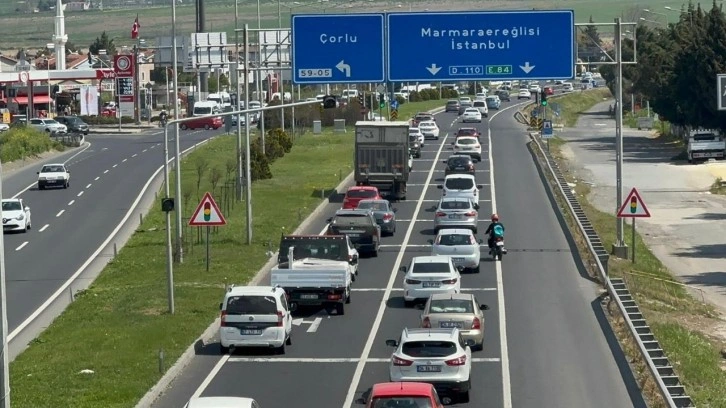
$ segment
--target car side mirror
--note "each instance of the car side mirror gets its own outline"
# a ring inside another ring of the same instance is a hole
[[[484,304],[482,304],[481,306],[480,304],[480,309],[483,310],[488,310],[490,309],[488,305]]]
[[[483,184],[478,184],[477,187],[477,189],[482,189],[483,188]]]
[[[478,210],[480,209],[480,205],[475,203],[473,207],[474,207],[474,209]]]
[[[27,205],[25,208],[24,206],[24,211],[30,211],[30,209]]]
[[[386,345],[392,347],[396,347],[398,346],[398,342],[395,340],[386,340]]]
[[[392,212],[395,213],[397,212],[397,208],[392,208]]]
[[[438,190],[439,189],[443,189],[443,185],[437,185]]]
[[[333,219],[333,217],[330,217],[326,219],[327,224],[328,223],[332,223]]]
[[[427,242],[428,244],[433,245],[434,241],[432,239],[428,239]]]
[[[223,303],[219,303],[219,308],[221,311],[223,307]]]
[[[41,172],[37,172],[35,173],[39,175],[40,173]]]
[[[447,160],[442,160],[443,165],[444,164],[447,164]]]
[[[465,342],[465,344],[469,347],[473,347],[477,344],[476,343],[473,339],[467,339]]]
[[[407,272],[407,267],[405,266],[401,266],[399,269],[399,271],[404,273]]]

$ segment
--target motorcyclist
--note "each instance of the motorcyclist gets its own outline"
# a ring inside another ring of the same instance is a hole
[[[166,126],[168,116],[166,111],[164,110],[162,110],[159,115],[159,119],[161,127],[162,126]]]
[[[496,213],[491,215],[491,222],[484,233],[488,235],[488,241],[489,253],[491,254],[494,246],[495,232],[495,227],[500,226],[502,235],[504,231],[504,225],[499,222],[499,217]],[[496,229],[499,230],[499,228]]]

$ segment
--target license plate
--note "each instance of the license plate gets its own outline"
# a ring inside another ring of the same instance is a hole
[[[496,242],[496,245],[501,247],[502,246],[505,244],[501,241],[497,241],[499,242]]]
[[[441,285],[441,283],[439,282],[423,282],[422,286],[425,288],[430,287],[440,287]]]
[[[465,258],[461,257],[452,257],[452,260],[455,262],[463,262]]]
[[[316,294],[301,294],[300,297],[302,299],[318,299],[318,295]]]
[[[464,167],[456,167],[455,170],[464,170]]]
[[[464,147],[463,150],[471,150],[474,148],[468,147]]]
[[[461,217],[461,215],[457,214],[450,214],[449,217],[451,219],[460,219]]]
[[[461,328],[463,327],[463,323],[461,322],[456,322],[452,321],[450,322],[441,322],[440,325],[441,328]]]
[[[262,334],[262,330],[258,329],[241,329],[241,335],[258,335]]]
[[[417,366],[417,371],[420,372],[441,372],[441,368],[440,366],[432,365],[427,365],[423,366]]]
[[[57,181],[55,180],[46,180],[46,183],[54,183]]]

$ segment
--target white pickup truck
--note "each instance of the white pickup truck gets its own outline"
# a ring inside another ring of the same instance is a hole
[[[339,316],[344,314],[344,305],[350,303],[352,278],[348,262],[326,259],[310,258],[294,259],[294,247],[290,247],[288,251],[288,261],[283,265],[279,264],[271,270],[271,285],[283,287],[288,296],[288,300],[293,311],[299,306],[308,305],[324,305],[329,313],[334,309]]]
[[[689,163],[694,163],[700,160],[707,160],[711,158],[718,159],[723,159],[726,153],[726,142],[717,130],[712,130],[700,129],[691,131],[689,135],[687,150],[688,160]]]

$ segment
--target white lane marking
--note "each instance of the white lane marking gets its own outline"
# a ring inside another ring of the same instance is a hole
[[[158,145],[153,145],[149,147],[152,149],[154,148]]]
[[[95,177],[94,181],[96,181],[100,179],[100,176],[96,176],[98,177]]]
[[[354,402],[358,388],[365,366],[365,361],[369,356],[372,347],[381,324],[386,308],[386,304],[390,296],[393,287],[399,275],[399,268],[406,252],[404,247],[409,241],[415,229],[415,223],[410,223],[403,240],[403,247],[400,249],[392,269],[389,280],[374,321],[360,358],[361,358],[356,367],[343,407],[350,408]],[[421,194],[416,207],[413,213],[412,219],[416,219],[423,205],[423,201],[425,194]],[[433,162],[438,162],[440,156],[446,141],[447,137],[444,137],[436,156]],[[434,174],[435,167],[432,166],[425,182],[426,185],[431,184]]]
[[[79,268],[48,298],[44,302],[41,306],[34,310],[33,313],[20,324],[7,336],[8,342],[10,342],[24,330],[58,298],[62,295],[66,295],[68,289],[109,244],[116,236],[120,230],[129,219],[144,195],[156,177],[160,174],[163,169],[163,165],[157,168],[155,172],[151,175],[136,197],[134,201],[120,222],[101,244]],[[200,146],[205,144],[210,140],[214,139],[214,135],[208,139],[199,142],[181,152],[182,155]],[[58,217],[63,211],[57,214]],[[170,158],[169,162],[173,161]]]
[[[79,197],[83,195],[84,193],[84,191],[80,191],[77,195],[77,197]]]
[[[24,242],[15,249],[15,251],[19,251],[23,249],[23,248],[30,242],[26,241]]]
[[[486,288],[461,288],[461,290],[467,292],[490,291],[497,291],[497,287],[488,287]],[[354,288],[350,291],[363,292],[373,292],[386,291],[386,288]],[[403,291],[403,288],[392,288],[391,291]]]
[[[127,161],[129,159],[124,158],[122,161],[122,163]]]
[[[137,157],[137,154],[136,153],[131,156],[132,158]]]
[[[117,164],[115,164],[111,167],[115,168],[119,165]]]
[[[72,160],[79,155],[87,150],[91,146],[90,142],[87,142],[87,145],[82,149],[78,152],[73,155],[63,162],[64,165],[66,165]],[[33,182],[33,183],[29,185],[10,198],[14,198],[13,199],[17,198],[22,194],[31,188],[36,186],[38,182]]]
[[[230,357],[227,361],[231,363],[356,363],[361,362],[361,358],[286,358],[242,357]],[[475,363],[490,362],[501,362],[500,358],[472,358],[471,361]],[[364,361],[367,363],[390,363],[390,358],[369,358]]]
[[[93,185],[89,183],[85,188],[87,189],[91,187]]]
[[[65,211],[66,210],[60,210],[56,215],[56,217],[60,217]]]
[[[316,332],[320,325],[322,321],[322,318],[318,317],[316,318],[315,318],[313,322],[312,322],[307,330],[307,333],[312,333]]]
[[[416,187],[423,187],[427,186],[425,184],[417,183],[407,183],[407,187],[415,186]],[[489,186],[491,184],[487,183],[478,183],[481,185],[485,186]],[[436,183],[432,185],[437,185],[437,183]]]
[[[70,206],[74,204],[75,200],[72,200],[66,205]]]
[[[105,174],[109,172],[109,170],[107,169],[102,173]]]
[[[148,149],[145,149],[141,151],[143,152],[141,153],[146,152],[147,152]]]
[[[45,231],[49,226],[49,224],[47,224],[45,225],[37,231],[41,232]]]
[[[230,360],[230,354],[225,354],[227,355],[222,356],[209,373],[191,397],[192,399],[200,396],[201,394],[208,386],[227,361]]]

